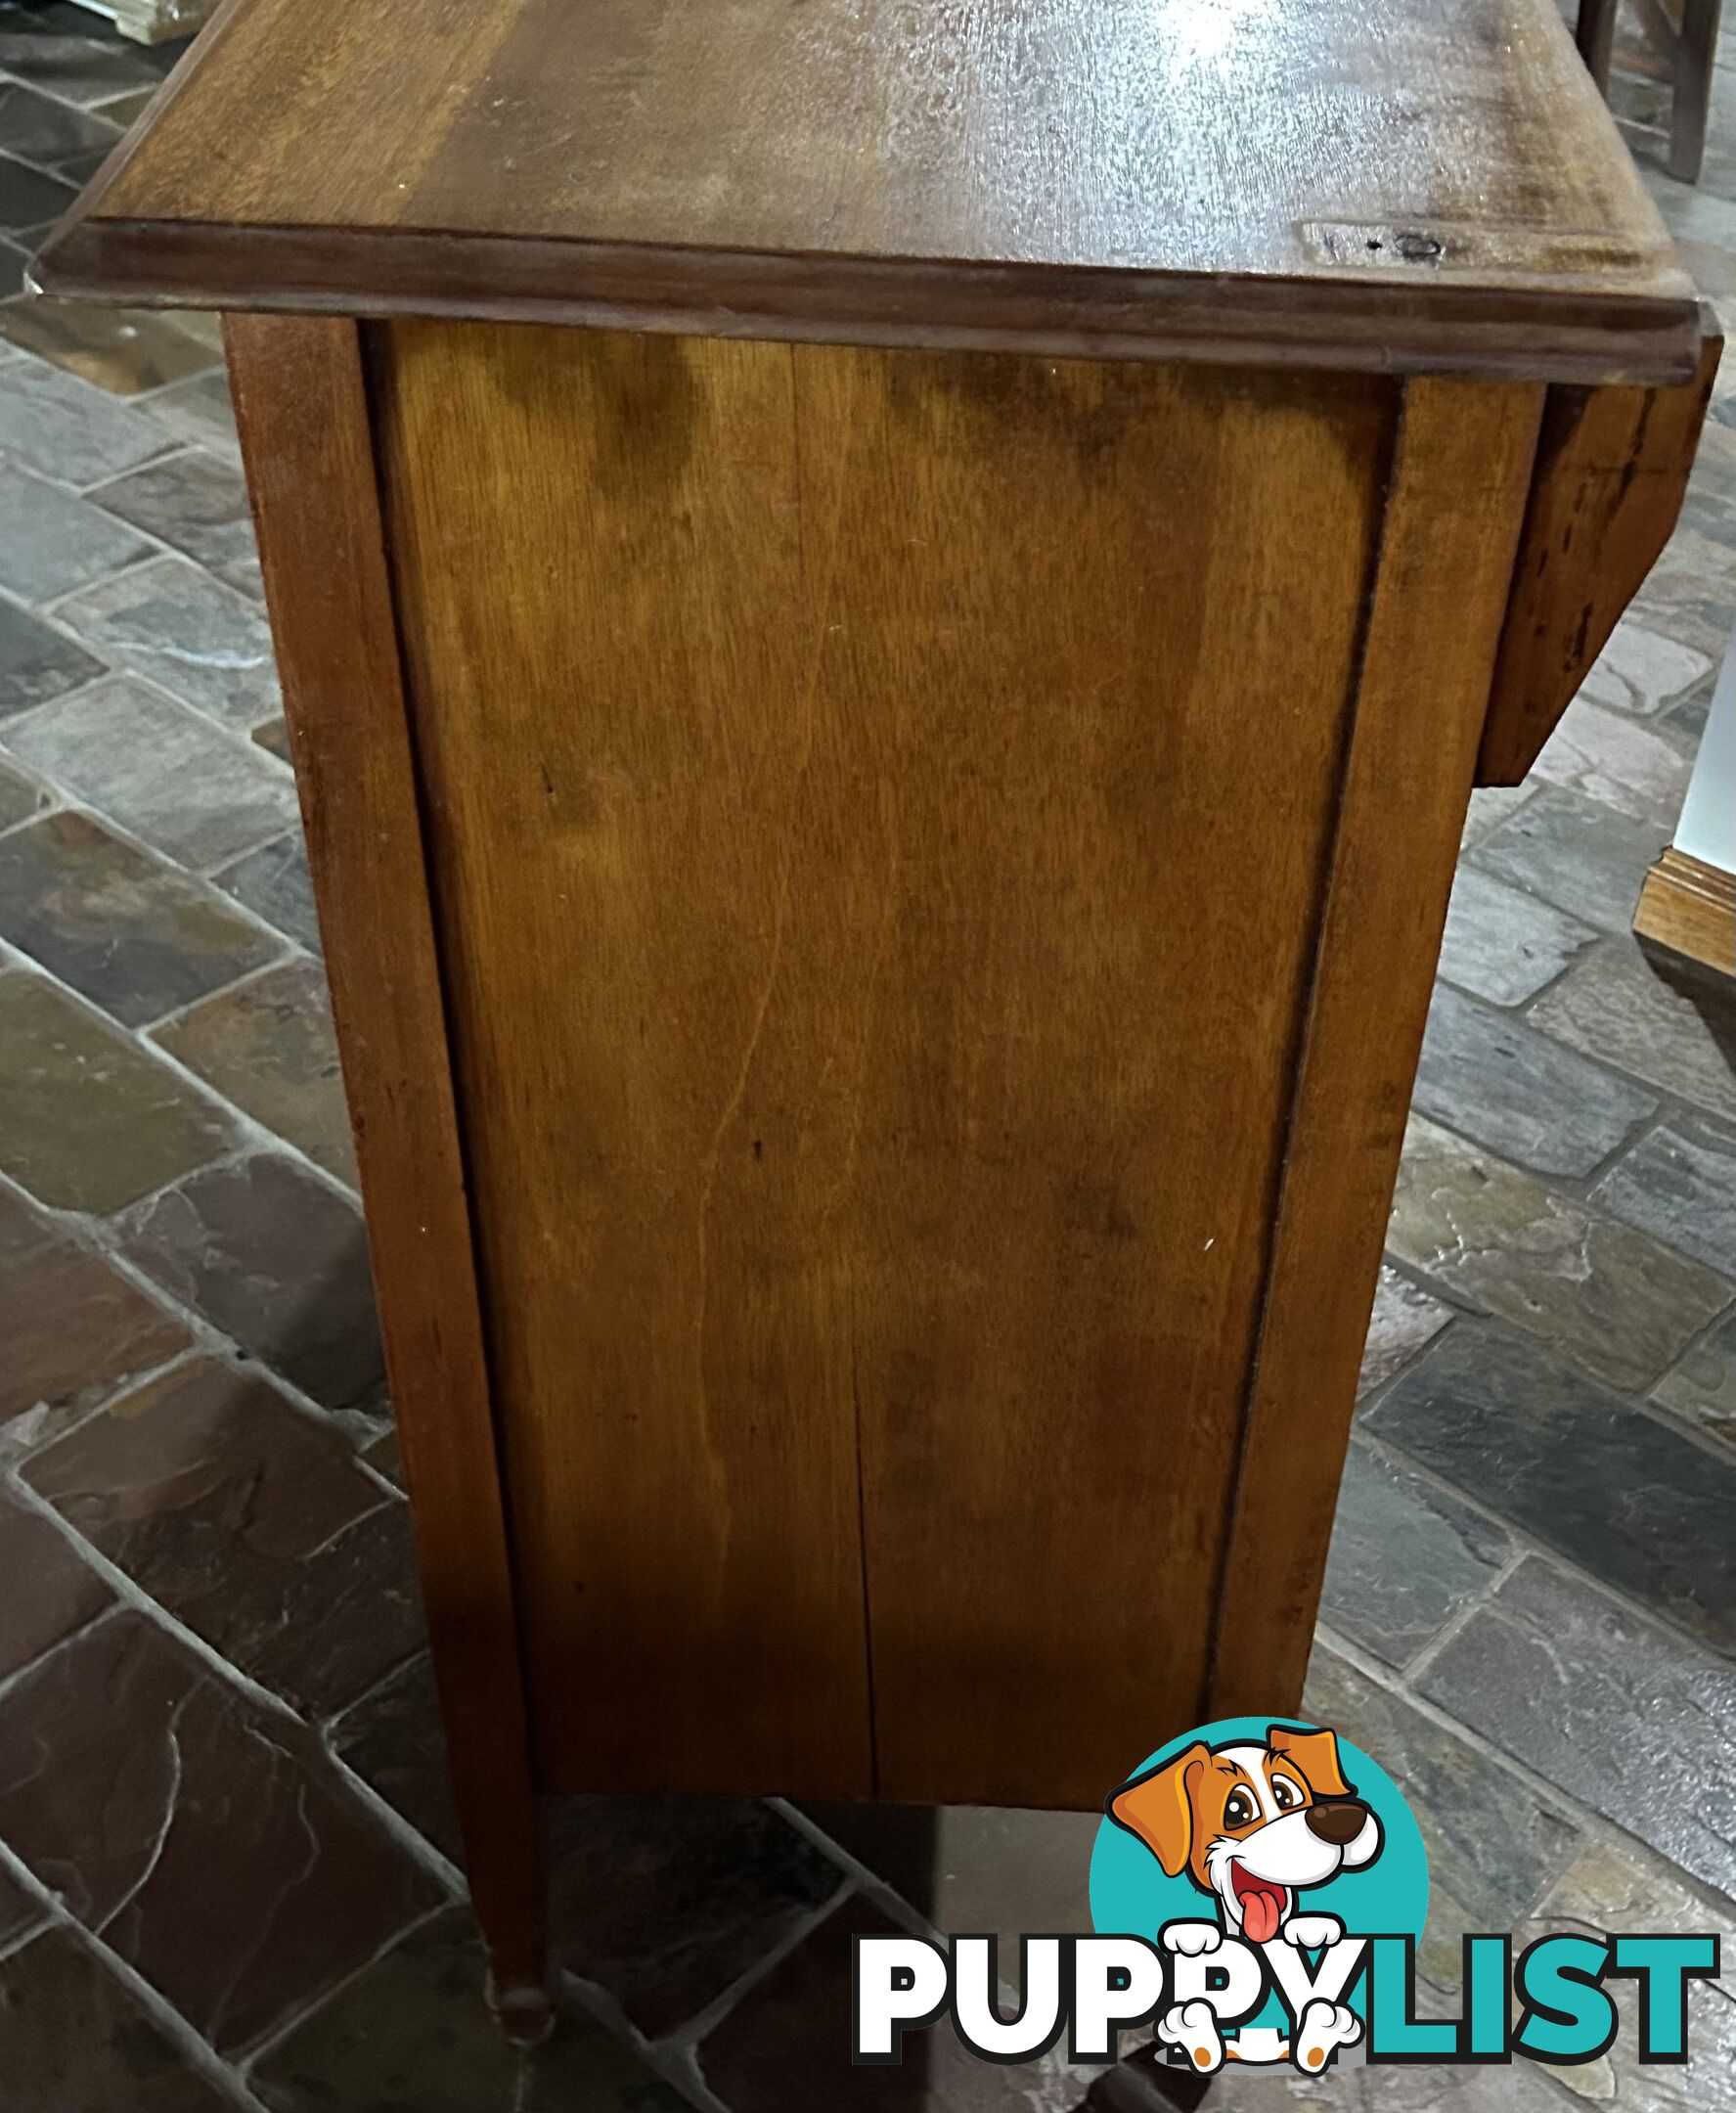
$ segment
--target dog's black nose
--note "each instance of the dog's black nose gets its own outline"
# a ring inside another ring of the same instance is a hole
[[[1343,1846],[1353,1841],[1361,1830],[1367,1816],[1367,1808],[1360,1802],[1351,1800],[1327,1802],[1311,1806],[1306,1813],[1307,1826],[1318,1837],[1332,1845]]]

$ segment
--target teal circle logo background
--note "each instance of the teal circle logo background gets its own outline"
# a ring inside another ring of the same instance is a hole
[[[1402,1792],[1383,1769],[1360,1748],[1338,1733],[1342,1771],[1358,1796],[1373,1810],[1384,1831],[1381,1853],[1363,1868],[1342,1871],[1328,1883],[1305,1890],[1297,1911],[1332,1913],[1351,1935],[1421,1934],[1427,1911],[1429,1884],[1426,1853],[1420,1831]],[[1198,1891],[1185,1873],[1169,1878],[1148,1847],[1105,1815],[1094,1841],[1089,1884],[1091,1919],[1096,1932],[1139,1935],[1155,1942],[1163,1925],[1174,1920],[1221,1920],[1216,1898]],[[1152,1770],[1198,1740],[1213,1748],[1234,1741],[1264,1745],[1274,1721],[1308,1730],[1330,1729],[1301,1718],[1240,1717],[1198,1727],[1169,1741],[1128,1772],[1125,1781]],[[1274,1999],[1253,2023],[1278,2023],[1282,2016]],[[1350,2006],[1363,2013],[1365,1977],[1360,1974]]]

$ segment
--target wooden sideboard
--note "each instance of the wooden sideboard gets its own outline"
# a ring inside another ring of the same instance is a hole
[[[1196,1721],[1298,1704],[1388,1207],[1463,815],[1473,783],[1522,776],[1673,522],[1715,358],[1689,288],[1550,0],[982,0],[969,8],[792,0],[231,0],[147,125],[101,176],[38,267],[55,292],[222,308],[329,960],[459,1805],[502,2013],[524,2032],[544,2017],[539,1792],[645,1788],[1094,1806],[1144,1752]]]

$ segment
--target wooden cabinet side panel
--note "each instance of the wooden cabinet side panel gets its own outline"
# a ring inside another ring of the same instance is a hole
[[[554,330],[401,324],[377,333],[375,365],[388,505],[500,1401],[542,1776],[561,1787],[869,1791],[873,1778],[847,1296],[822,1178],[849,1149],[839,1099],[800,1117],[796,1082],[767,1073],[850,1060],[819,1019],[807,1046],[779,1057],[779,983],[792,931],[816,931],[794,847],[817,729],[805,604],[814,558],[804,542],[787,357],[778,352]]]
[[[446,1029],[356,324],[347,319],[275,319],[229,316],[225,336],[343,1062],[391,1382],[415,1519],[422,1587],[444,1712],[447,1749],[474,1902],[488,1944],[494,1999],[505,2017],[533,2029],[545,2017],[544,1876],[467,1203],[447,1056]]]
[[[500,1398],[542,1769],[550,1781],[1088,1805],[1154,1740],[1196,1713],[1398,390],[1386,382],[394,323],[377,338],[383,460]]]
[[[1300,1703],[1371,1302],[1536,440],[1543,392],[1539,386],[1427,380],[1407,382],[1297,1085],[1266,1307],[1237,1476],[1207,1714],[1291,1713]]]

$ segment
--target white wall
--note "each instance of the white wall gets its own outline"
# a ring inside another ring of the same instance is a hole
[[[1736,874],[1736,640],[1735,636],[1723,661],[1674,841],[1677,851],[1706,863]]]

